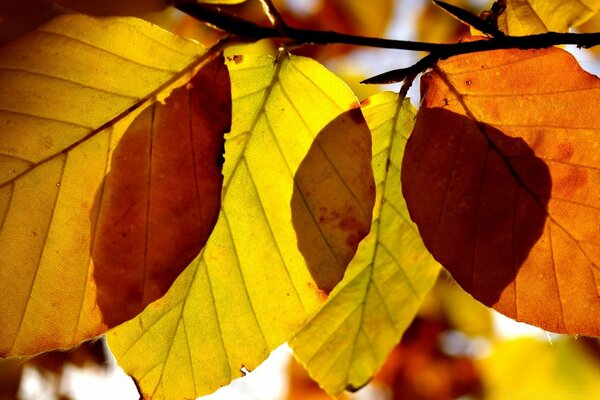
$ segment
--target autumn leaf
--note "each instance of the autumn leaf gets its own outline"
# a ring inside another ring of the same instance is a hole
[[[462,397],[471,398],[484,398],[480,374],[473,360],[463,355],[452,356],[445,353],[442,348],[444,337],[452,327],[448,325],[443,316],[436,318],[424,318],[417,316],[408,328],[400,344],[393,349],[383,368],[374,378],[373,383],[378,386],[383,386],[393,393],[393,399],[446,400],[454,400]]]
[[[406,137],[413,125],[414,109],[408,101],[401,105],[396,94],[386,92],[369,99],[363,109],[364,114],[373,136],[373,156],[372,165],[376,186],[376,199],[371,232],[361,243],[342,280],[331,293],[327,301],[315,316],[295,334],[290,343],[297,358],[306,367],[313,378],[331,395],[340,394],[344,389],[355,390],[365,385],[383,364],[388,354],[400,339],[404,331],[413,319],[422,300],[434,283],[440,268],[426,252],[413,224],[410,220],[400,191],[400,168]],[[344,153],[348,148],[339,147],[338,151]]]
[[[498,18],[498,28],[505,33],[514,36],[521,36],[549,32],[566,32],[572,27],[576,27],[589,19],[600,11],[600,0],[505,0],[506,4],[506,10]]]
[[[464,35],[468,33],[469,27],[465,24],[452,16],[433,2],[425,2],[418,16],[416,33],[419,41],[449,43],[457,41]],[[451,2],[453,5],[467,10],[471,8],[469,2],[465,0]]]
[[[321,304],[324,296],[311,277],[297,245],[290,204],[294,187],[294,176],[318,133],[339,115],[356,105],[356,98],[344,83],[315,61],[281,52],[277,58],[240,55],[230,57],[228,62],[231,78],[233,106],[232,132],[226,136],[222,205],[218,221],[202,252],[178,278],[165,296],[150,305],[137,317],[110,331],[107,335],[110,348],[125,371],[136,379],[145,398],[192,398],[212,392],[254,368],[268,356],[271,351],[289,338]]]
[[[323,10],[332,16],[337,15],[340,20],[347,26],[347,31],[357,34],[367,36],[377,36],[382,35],[387,27],[393,13],[394,5],[394,0],[373,0],[369,2],[358,0],[323,0]]]
[[[90,214],[92,243],[91,254],[94,267],[93,275],[97,288],[96,300],[105,324],[111,327],[131,318],[143,310],[146,305],[162,296],[181,272],[200,252],[215,224],[219,210],[222,179],[221,170],[224,141],[223,134],[230,130],[231,118],[231,105],[229,76],[222,57],[216,57],[202,68],[186,86],[175,89],[165,101],[164,105],[157,102],[143,111],[126,131],[113,153],[110,171],[98,191]]]
[[[600,80],[582,70],[571,55],[557,48],[541,50],[503,50],[455,57],[439,63],[422,80],[423,100],[414,130],[408,143],[402,169],[403,191],[412,218],[416,223],[427,248],[467,292],[477,299],[510,317],[555,332],[599,336],[600,332],[599,276],[600,254],[600,159],[598,155],[600,116],[595,108],[599,100]]]
[[[193,69],[205,59],[200,56],[206,51],[194,43],[174,36],[146,22],[130,18],[95,19],[76,14],[57,18],[33,32],[0,48],[0,267],[0,303],[0,355],[29,355],[57,348],[69,348],[106,330],[107,324],[97,303],[98,294],[90,251],[95,216],[90,213],[106,173],[110,170],[111,157],[127,127],[138,112],[157,97],[166,96],[172,87],[185,83]],[[113,291],[109,294],[115,298],[124,294]]]
[[[4,43],[34,29],[63,12],[60,8],[51,2],[43,0],[4,0],[0,6],[0,44]]]
[[[293,224],[298,237],[298,247],[305,257],[309,271],[320,289],[328,293],[341,281],[347,266],[355,254],[359,243],[368,233],[370,229],[373,205],[375,200],[375,190],[371,165],[371,134],[359,108],[355,108],[343,113],[327,125],[318,135],[295,175],[295,185],[291,203]]]
[[[528,400],[534,398],[541,398],[549,400],[562,400],[566,399],[581,400],[593,399],[600,396],[600,367],[598,359],[590,349],[583,346],[582,341],[566,337],[558,338],[549,343],[545,338],[541,340],[533,338],[521,338],[503,341],[495,343],[490,354],[478,361],[487,398],[494,399]]]

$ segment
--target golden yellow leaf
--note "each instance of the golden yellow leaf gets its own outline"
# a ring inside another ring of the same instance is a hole
[[[306,367],[313,378],[331,395],[337,395],[346,389],[355,390],[365,385],[383,364],[386,358],[414,317],[423,298],[435,282],[440,268],[425,250],[414,225],[410,220],[401,194],[400,181],[400,166],[407,136],[413,125],[414,109],[408,101],[401,105],[396,94],[386,92],[368,99],[363,111],[373,136],[373,156],[372,165],[376,186],[376,199],[371,232],[361,243],[342,280],[331,293],[327,301],[315,316],[295,334],[290,343],[299,361]],[[337,150],[343,152],[345,147]]]
[[[323,9],[326,18],[330,15],[334,18],[340,19],[339,24],[348,26],[344,31],[361,35],[370,36],[379,36],[384,33],[391,19],[396,3],[392,0],[373,0],[368,2],[360,0],[323,0]]]
[[[146,22],[131,18],[95,19],[77,14],[58,18],[27,35],[0,48],[0,294],[0,355],[29,355],[56,348],[69,348],[88,338],[102,333],[106,328],[96,302],[97,288],[93,279],[94,268],[90,258],[91,228],[90,211],[98,190],[110,165],[112,153],[136,112],[174,84],[200,62],[205,50],[194,43],[174,36]]]
[[[574,340],[570,338],[559,338],[550,343],[546,340],[540,340],[532,338],[522,338],[495,343],[490,355],[478,361],[483,380],[487,400],[528,400],[533,399],[556,400],[585,400],[600,398],[600,368],[596,353],[585,347],[582,340]]]
[[[403,191],[412,218],[417,224],[426,246],[464,289],[480,301],[512,318],[539,326],[549,331],[600,336],[600,229],[600,158],[597,150],[600,143],[600,115],[596,107],[600,100],[600,79],[582,70],[570,54],[557,48],[541,50],[504,50],[459,56],[440,62],[422,79],[424,96],[415,128],[408,143],[402,171]]]
[[[514,36],[521,36],[552,31],[557,32],[567,32],[569,28],[578,26],[600,11],[600,0],[506,0],[506,10],[498,17],[498,28],[505,33]]]
[[[313,60],[281,53],[277,59],[245,55],[231,56],[228,63],[232,82],[233,116],[232,132],[226,136],[222,208],[215,228],[202,252],[179,277],[164,297],[151,304],[137,317],[108,332],[108,342],[120,365],[136,379],[145,397],[154,399],[192,398],[215,390],[256,367],[271,351],[289,338],[321,304],[323,295],[310,276],[303,257],[297,247],[290,206],[294,185],[294,175],[308,152],[317,134],[332,120],[357,104],[354,95],[342,81]]]

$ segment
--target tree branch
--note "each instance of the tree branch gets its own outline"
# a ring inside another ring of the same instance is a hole
[[[399,81],[412,74],[422,71],[440,59],[445,59],[456,55],[503,49],[537,49],[550,47],[556,45],[575,45],[581,48],[589,48],[600,44],[600,33],[561,33],[553,32],[524,36],[511,36],[499,35],[487,40],[453,43],[434,43],[377,38],[346,34],[332,31],[309,30],[296,28],[285,25],[270,1],[261,0],[269,17],[276,26],[264,27],[227,13],[218,7],[209,6],[194,2],[181,4],[177,6],[180,10],[197,19],[235,36],[248,40],[256,40],[269,38],[278,39],[298,45],[309,44],[325,45],[330,44],[342,44],[380,48],[414,51],[422,51],[431,53],[411,67],[393,71],[368,79],[364,83],[375,83]]]
[[[589,48],[600,44],[600,33],[563,33],[551,32],[526,36],[505,36],[480,41],[457,43],[436,43],[387,39],[346,34],[332,31],[309,30],[287,27],[288,33],[284,36],[276,27],[264,27],[229,14],[217,8],[197,3],[186,3],[176,6],[182,11],[197,19],[233,35],[246,37],[255,40],[270,38],[276,38],[291,41],[297,44],[340,44],[413,51],[438,52],[441,58],[446,58],[454,55],[492,50],[512,48],[525,49],[544,48],[556,45],[576,45],[581,48]]]

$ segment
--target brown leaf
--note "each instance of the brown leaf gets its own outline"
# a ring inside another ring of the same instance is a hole
[[[329,293],[342,278],[348,264],[356,252],[359,242],[369,233],[375,199],[375,187],[371,163],[371,135],[360,110],[356,108],[343,113],[337,118],[329,123],[318,135],[305,158],[300,165],[295,177],[295,185],[291,203],[292,209],[292,219],[298,238],[298,246],[306,261],[311,274],[320,289]]]
[[[122,1],[104,0],[53,0],[55,3],[78,12],[94,15],[134,15],[142,13],[161,10],[168,6],[173,1],[167,0],[126,0]]]
[[[23,369],[23,362],[18,359],[0,359],[0,400],[12,400],[17,398],[21,381]]]
[[[3,0],[0,6],[0,44],[5,43],[33,30],[63,12],[58,6],[47,0]]]
[[[107,326],[114,326],[137,315],[146,305],[162,296],[180,273],[202,249],[216,222],[220,206],[222,153],[224,143],[223,134],[231,128],[231,105],[229,75],[221,57],[217,57],[202,69],[186,86],[175,90],[166,100],[165,105],[156,103],[139,115],[122,138],[113,155],[111,170],[98,193],[90,217],[95,238],[91,249],[94,265],[94,277],[98,287],[97,300]]]
[[[400,344],[394,348],[379,374],[374,377],[374,385],[386,385],[392,393],[392,399],[397,400],[407,399],[416,400],[448,400],[460,398],[464,396],[468,398],[481,398],[483,391],[482,379],[473,360],[463,356],[454,357],[444,353],[440,348],[443,333],[452,328],[443,319],[422,318],[417,316],[406,332]]]
[[[599,269],[600,259],[600,159],[598,155],[600,118],[597,107],[600,102],[600,80],[582,70],[572,56],[559,48],[540,50],[504,50],[460,56],[441,62],[422,80],[423,101],[414,130],[408,142],[402,170],[403,189],[411,216],[418,226],[426,246],[466,291],[482,302],[513,318],[553,331],[575,334],[600,335]]]

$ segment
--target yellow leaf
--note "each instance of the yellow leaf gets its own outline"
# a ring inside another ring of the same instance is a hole
[[[391,19],[396,3],[392,0],[373,0],[368,2],[361,0],[323,0],[323,7],[325,11],[325,17],[332,15],[343,19],[339,22],[343,22],[348,28],[343,31],[350,31],[356,34],[368,36],[379,36],[384,33]]]
[[[294,184],[293,178],[317,134],[332,120],[356,103],[355,97],[345,84],[313,60],[281,54],[276,58],[240,55],[229,59],[232,86],[233,114],[232,133],[226,136],[222,208],[214,230],[202,252],[175,282],[165,296],[147,307],[138,317],[107,333],[110,347],[122,367],[136,379],[146,398],[191,398],[211,392],[243,375],[243,369],[252,370],[276,347],[288,339],[322,303],[322,294],[310,276],[302,255],[297,247],[290,206]]]
[[[0,294],[0,355],[29,355],[56,348],[69,348],[88,338],[102,333],[106,328],[96,302],[96,289],[90,257],[91,231],[90,210],[109,165],[111,155],[136,111],[184,75],[197,62],[204,49],[193,43],[176,37],[146,22],[130,18],[96,19],[75,14],[58,18],[16,41],[7,44],[0,49]]]
[[[552,31],[557,32],[567,32],[569,28],[578,26],[600,11],[600,0],[506,0],[506,10],[498,17],[498,28],[505,33],[514,36],[522,36]]]
[[[530,338],[523,338],[494,344],[491,355],[479,361],[480,370],[483,378],[485,398],[492,400],[528,400],[533,399],[556,400],[586,400],[600,398],[600,369],[597,356],[582,344],[585,339],[577,341],[570,338],[559,338],[551,343]],[[589,343],[597,348],[597,343]]]
[[[401,194],[400,179],[400,166],[407,134],[412,128],[415,111],[408,101],[401,105],[396,94],[386,92],[370,98],[363,111],[373,135],[373,156],[372,165],[376,186],[376,199],[371,230],[368,236],[362,241],[341,282],[332,292],[328,300],[314,317],[296,333],[290,343],[297,357],[307,368],[312,377],[331,395],[337,395],[345,389],[355,390],[365,385],[383,364],[386,358],[414,317],[423,298],[435,282],[440,268],[425,250],[414,225],[410,220]]]
[[[600,100],[600,78],[583,71],[571,54],[557,48],[524,51],[512,49],[457,56],[440,62],[422,78],[423,98],[414,130],[410,137],[402,167],[403,190],[411,217],[416,223],[427,248],[465,290],[478,300],[510,317],[554,332],[600,336],[600,303],[598,295],[600,284],[600,158],[597,151],[600,141],[600,114],[596,111]]]

